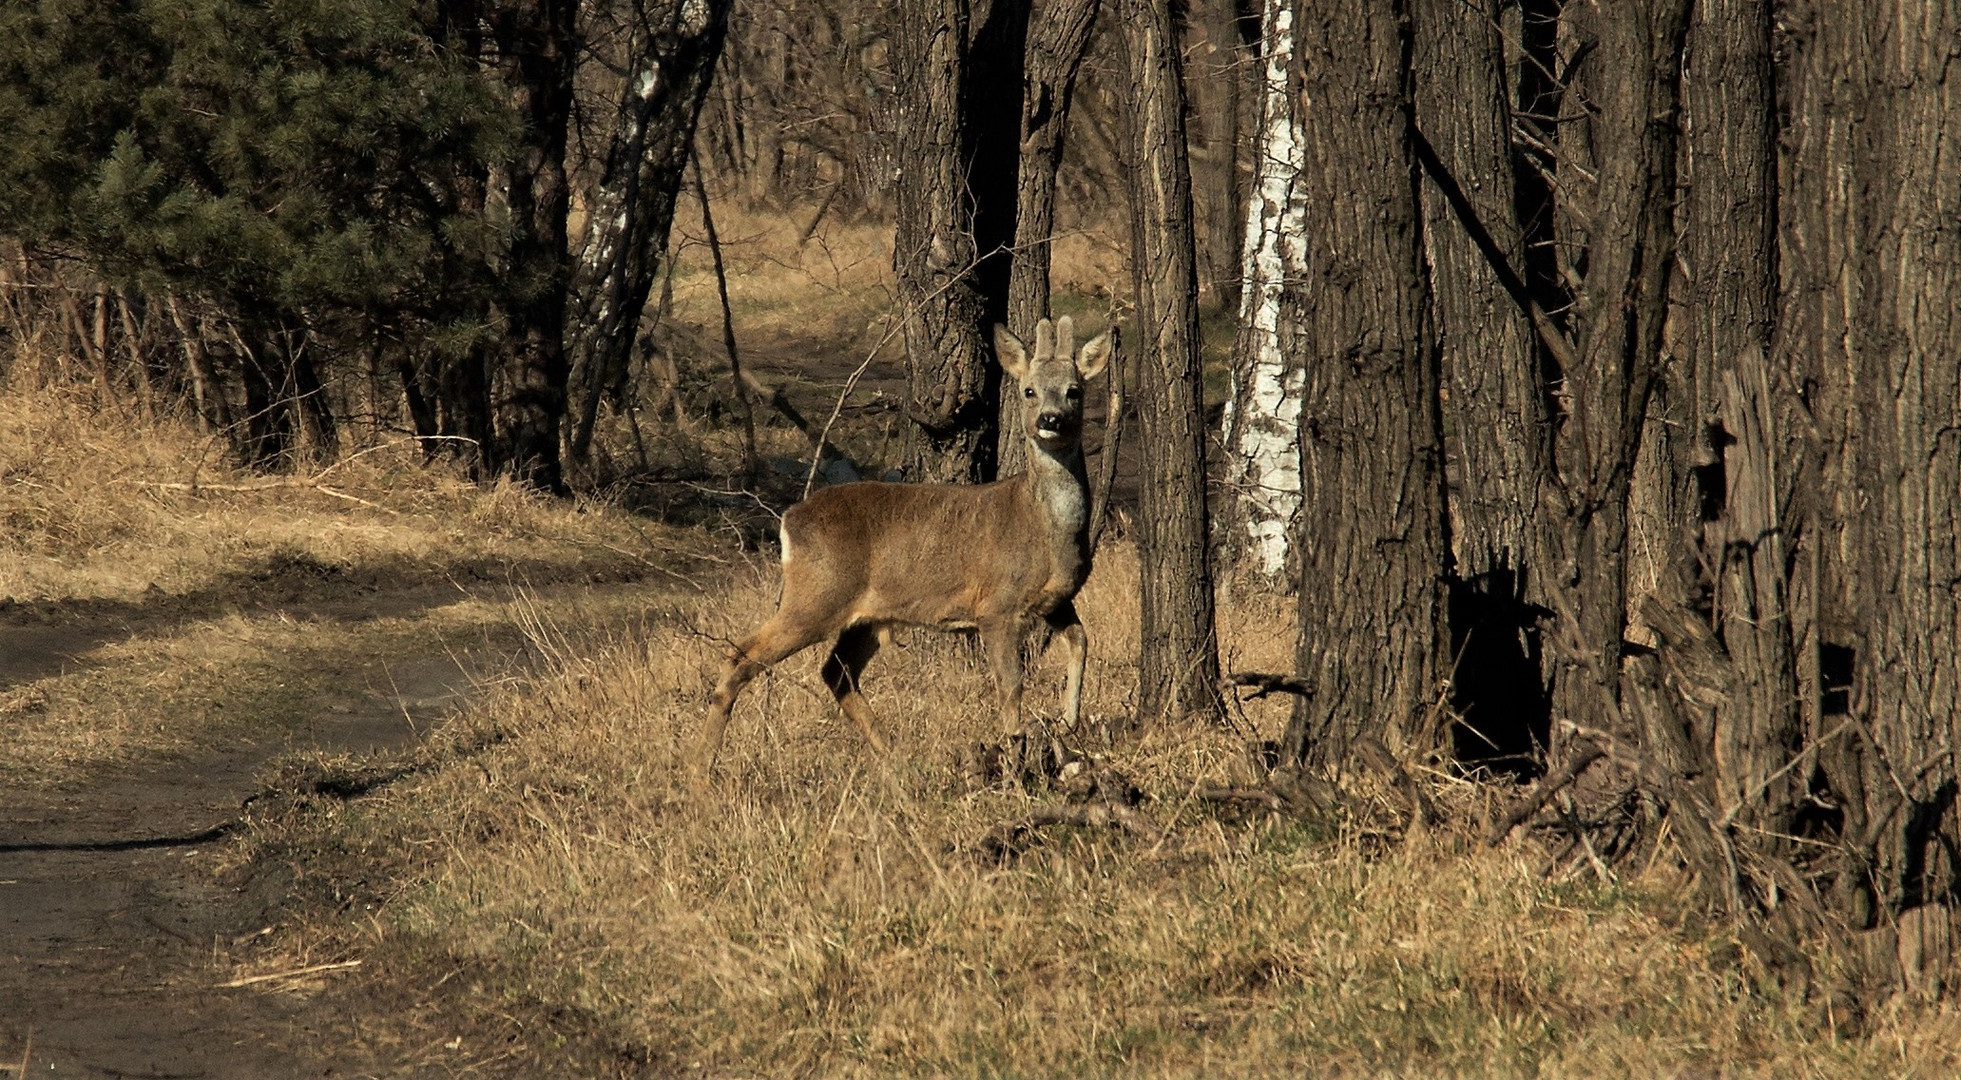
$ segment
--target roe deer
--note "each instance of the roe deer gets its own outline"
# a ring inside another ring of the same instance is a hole
[[[989,659],[1004,733],[1021,728],[1024,636],[1037,620],[1046,620],[1068,653],[1064,719],[1072,728],[1078,721],[1088,642],[1072,601],[1090,572],[1088,483],[1082,450],[1083,383],[1102,372],[1113,350],[1108,329],[1074,353],[1072,322],[1066,317],[1038,323],[1033,353],[1002,326],[993,331],[997,359],[1018,384],[1030,453],[1027,472],[985,485],[850,483],[819,491],[784,514],[781,527],[783,577],[779,608],[771,619],[732,649],[713,699],[697,758],[702,767],[713,766],[737,695],[763,669],[819,641],[834,641],[821,675],[843,711],[882,753],[885,749],[857,680],[893,625],[980,630]]]

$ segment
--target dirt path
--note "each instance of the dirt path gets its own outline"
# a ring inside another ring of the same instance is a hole
[[[24,1077],[229,1077],[345,1076],[391,1071],[338,1033],[359,1022],[333,995],[306,996],[217,986],[233,973],[224,957],[278,914],[257,910],[204,871],[256,787],[255,776],[276,756],[299,749],[353,752],[404,748],[460,701],[474,679],[512,666],[512,652],[483,645],[403,656],[349,672],[367,691],[355,708],[344,705],[288,719],[248,743],[230,740],[164,761],[100,772],[82,783],[47,792],[0,793],[0,1077],[26,1062]],[[131,633],[127,618],[98,615],[58,625],[0,623],[0,689],[86,664],[90,648]]]

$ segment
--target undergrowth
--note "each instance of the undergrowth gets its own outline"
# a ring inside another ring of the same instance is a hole
[[[237,856],[243,868],[275,861],[361,868],[371,884],[372,916],[351,921],[322,911],[285,940],[306,955],[373,956],[402,970],[466,972],[457,1002],[575,1017],[636,1071],[714,1075],[892,1075],[1743,1076],[1946,1075],[1957,1066],[1955,1018],[1938,1006],[1875,1002],[1855,1037],[1812,998],[1756,982],[1722,926],[1700,919],[1671,860],[1611,878],[1583,866],[1553,870],[1531,841],[1487,850],[1476,830],[1505,792],[1433,776],[1452,825],[1409,838],[1348,817],[1308,820],[1215,811],[1193,794],[1239,769],[1240,740],[1283,723],[1285,708],[1260,705],[1234,730],[1161,729],[1100,753],[1150,794],[1144,810],[1167,831],[1160,844],[1095,830],[1055,829],[1014,862],[977,856],[976,841],[1041,798],[1002,788],[968,790],[955,763],[957,748],[993,736],[984,666],[959,640],[925,635],[879,656],[865,690],[898,752],[881,760],[831,710],[809,654],[756,684],[739,709],[722,770],[703,788],[679,764],[697,725],[720,642],[769,606],[769,574],[749,572],[704,595],[678,596],[633,633],[598,634],[543,618],[532,629],[562,662],[547,678],[477,702],[446,731],[430,767],[356,802],[317,801],[268,816]],[[1080,604],[1093,645],[1085,708],[1093,720],[1124,714],[1135,625],[1135,560],[1123,546],[1105,552]],[[1223,635],[1245,666],[1285,664],[1279,605],[1232,608]],[[1030,689],[1036,709],[1059,695],[1058,674],[1046,667]]]

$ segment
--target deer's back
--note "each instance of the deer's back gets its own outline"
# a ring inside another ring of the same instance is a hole
[[[1022,484],[1012,479],[985,485],[939,485],[862,482],[825,489],[787,511],[783,519],[785,602],[825,609],[848,623],[894,622],[933,626],[964,626],[1017,609],[1045,608],[1068,596],[1045,598],[1044,592],[1059,592],[1050,542]],[[1066,594],[1074,594],[1076,582],[1066,584]]]

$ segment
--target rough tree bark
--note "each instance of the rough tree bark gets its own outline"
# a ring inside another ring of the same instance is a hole
[[[497,401],[503,466],[519,481],[552,493],[565,491],[560,458],[560,425],[566,410],[568,373],[564,336],[568,281],[567,220],[569,205],[566,159],[577,51],[575,36],[576,0],[538,0],[534,3],[505,3],[489,14],[491,32],[526,131],[517,155],[507,166],[507,200],[512,237],[501,304],[509,342],[501,400]]]
[[[1239,146],[1242,135],[1241,95],[1245,74],[1238,45],[1237,0],[1185,0],[1180,14],[1184,35],[1181,52],[1188,67],[1190,145],[1199,228],[1199,270],[1201,283],[1222,310],[1232,311],[1238,306],[1238,279],[1243,252],[1244,195],[1239,174]]]
[[[1299,420],[1304,371],[1282,312],[1286,291],[1299,288],[1306,271],[1305,135],[1302,130],[1294,54],[1294,5],[1292,0],[1266,0],[1262,5],[1262,53],[1258,67],[1259,120],[1255,135],[1254,170],[1244,235],[1239,328],[1234,350],[1227,417],[1228,479],[1232,501],[1226,517],[1240,537],[1234,545],[1254,572],[1274,581],[1288,571],[1291,538],[1300,504]]]
[[[1218,665],[1204,464],[1205,442],[1196,301],[1197,285],[1189,166],[1185,156],[1183,80],[1170,0],[1122,0],[1123,52],[1133,96],[1126,114],[1132,162],[1130,211],[1136,246],[1131,258],[1139,327],[1134,369],[1140,435],[1140,503],[1137,530],[1141,578],[1139,723],[1218,714]]]
[[[1801,732],[1789,580],[1793,544],[1810,536],[1787,516],[1787,505],[1804,463],[1803,444],[1788,437],[1810,427],[1790,368],[1771,366],[1771,345],[1777,299],[1774,102],[1769,4],[1764,0],[1700,0],[1690,27],[1685,81],[1686,183],[1680,266],[1686,303],[1680,311],[1680,397],[1689,404],[1680,475],[1696,479],[1703,573],[1713,575],[1711,622],[1730,664],[1731,686],[1712,723],[1721,807],[1740,821],[1784,832],[1807,779],[1788,772],[1785,785],[1771,783],[1795,750]]]
[[[1282,316],[1295,323],[1307,373],[1300,433],[1302,494],[1306,507],[1295,538],[1299,562],[1298,669],[1319,691],[1296,716],[1283,741],[1283,756],[1318,764],[1341,763],[1360,740],[1386,730],[1386,743],[1405,742],[1447,674],[1445,607],[1446,536],[1437,364],[1425,277],[1414,136],[1409,12],[1405,0],[1372,0],[1322,11],[1296,22],[1294,47],[1302,65],[1306,164],[1302,174],[1307,205],[1327,208],[1324,225],[1307,238],[1307,273]]]
[[[1597,44],[1581,68],[1586,100],[1595,111],[1589,130],[1597,176],[1577,214],[1586,224],[1585,274],[1577,303],[1577,366],[1562,373],[1568,414],[1555,442],[1555,455],[1564,497],[1562,526],[1564,611],[1575,617],[1580,655],[1565,655],[1555,682],[1555,710],[1562,716],[1603,725],[1619,703],[1623,637],[1629,620],[1626,589],[1630,493],[1654,387],[1660,375],[1668,282],[1675,254],[1674,212],[1681,66],[1690,0],[1634,0],[1584,12],[1585,27]]]
[[[1018,86],[1027,15],[1027,0],[995,0],[975,31],[966,0],[903,0],[894,48],[901,115],[898,121],[899,173],[895,265],[908,361],[907,416],[912,422],[904,464],[909,480],[977,483],[994,478],[1000,373],[987,343],[991,324],[1006,320],[1009,261],[1004,249],[1014,237],[1017,99],[990,91],[1002,83]]]
[[[1436,160],[1422,191],[1423,232],[1445,396],[1444,425],[1453,561],[1450,613],[1455,703],[1464,719],[1455,739],[1460,758],[1522,760],[1545,744],[1549,731],[1535,611],[1545,608],[1545,578],[1557,563],[1540,522],[1549,477],[1548,409],[1531,322],[1477,243],[1471,230],[1482,229],[1508,267],[1523,267],[1524,239],[1515,212],[1512,129],[1498,0],[1468,5],[1459,0],[1412,0],[1415,111],[1419,130]],[[1445,196],[1444,184],[1456,187],[1456,198]],[[1468,216],[1452,204],[1469,203]]]
[[[1848,749],[1823,758],[1830,787],[1844,809],[1848,864],[1840,876],[1841,910],[1858,926],[1897,922],[1902,937],[1930,911],[1943,923],[1957,883],[1955,801],[1960,779],[1951,750],[1961,729],[1961,539],[1961,384],[1954,359],[1961,354],[1961,197],[1950,158],[1961,115],[1950,72],[1961,18],[1950,6],[1888,1],[1864,5],[1793,4],[1786,16],[1799,100],[1794,111],[1793,223],[1784,236],[1804,277],[1792,304],[1803,322],[1790,346],[1825,356],[1818,395],[1824,502],[1840,529],[1820,545],[1844,561],[1823,576],[1824,712],[1844,711],[1860,730]]]
[[[642,313],[660,267],[696,125],[725,32],[731,0],[631,0],[620,13],[626,73],[619,87],[613,132],[602,172],[589,200],[586,233],[572,280],[569,330],[570,376],[577,402],[566,450],[573,462],[587,459],[602,392],[625,372]]]
[[[1056,186],[1078,71],[1087,48],[1100,0],[1051,0],[1037,13],[1028,35],[1021,109],[1014,250],[1007,294],[1007,326],[1023,341],[1033,340],[1035,324],[1050,315],[1050,272]],[[1010,396],[1000,396],[997,473],[1004,476],[1020,472],[1025,465],[1026,447],[1018,429],[1021,403]]]
[[[1804,459],[1803,482],[1785,515],[1809,529],[1795,553],[1790,598],[1798,707],[1822,777],[1845,813],[1838,833],[1847,839],[1832,890],[1832,907],[1854,927],[1867,927],[1880,912],[1870,880],[1872,844],[1864,842],[1873,806],[1883,806],[1891,787],[1881,775],[1878,790],[1867,789],[1872,743],[1863,737],[1820,738],[1848,719],[1853,631],[1848,619],[1846,515],[1862,512],[1863,498],[1846,468],[1860,423],[1849,403],[1852,301],[1842,269],[1850,264],[1854,230],[1850,186],[1841,179],[1850,164],[1855,81],[1861,74],[1848,50],[1851,24],[1816,4],[1779,3],[1773,27],[1779,60],[1773,75],[1781,117],[1776,173],[1779,291],[1771,364],[1808,390],[1809,417],[1797,430]]]

